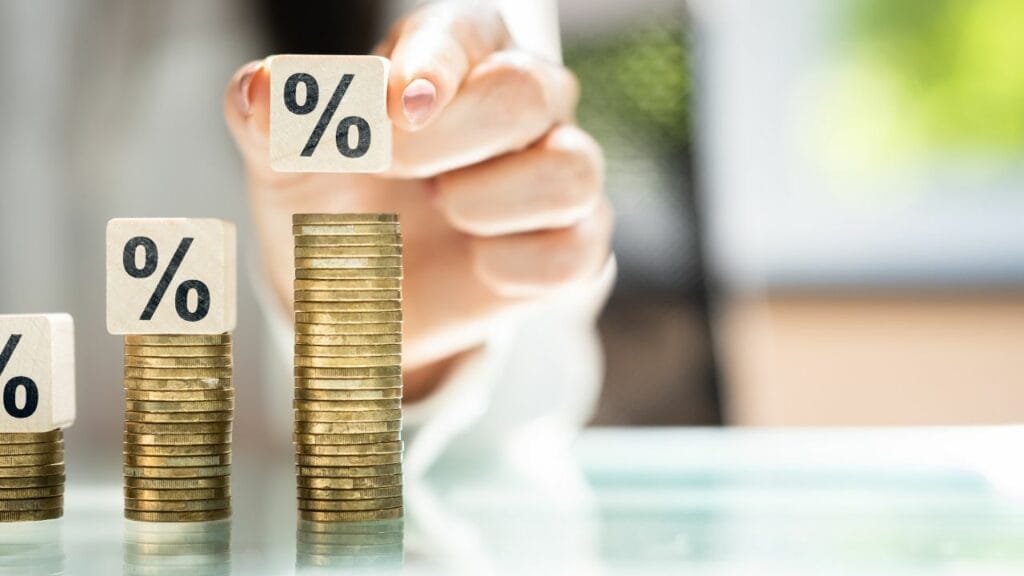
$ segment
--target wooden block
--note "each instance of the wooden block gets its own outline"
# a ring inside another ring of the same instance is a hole
[[[290,172],[379,172],[388,169],[391,163],[391,123],[387,114],[387,90],[390,62],[383,57],[369,56],[280,55],[269,58],[271,89],[270,121],[270,151],[271,165],[274,170]]]
[[[45,315],[0,315],[0,389],[2,396],[0,407],[0,433],[44,432],[70,426],[75,418],[75,363],[73,318],[66,314],[49,314]]]
[[[236,323],[236,231],[233,223],[214,219],[113,219],[108,223],[106,240],[107,300],[107,328],[111,334],[218,334],[232,331]]]

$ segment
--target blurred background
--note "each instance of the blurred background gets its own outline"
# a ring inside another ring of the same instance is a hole
[[[1016,0],[632,0],[561,0],[563,53],[584,86],[578,121],[603,143],[608,161],[608,190],[618,214],[619,283],[599,324],[607,357],[607,381],[594,425],[865,425],[1020,422],[1024,409],[1024,6]],[[79,416],[75,437],[119,452],[121,427],[121,339],[105,333],[103,228],[110,217],[217,216],[239,223],[242,261],[254,262],[241,167],[221,117],[224,84],[240,64],[273,52],[324,52],[373,41],[406,6],[391,2],[374,27],[354,26],[344,14],[379,1],[300,4],[278,1],[8,0],[0,4],[0,68],[7,87],[0,96],[0,312],[64,311],[75,315],[78,336]],[[263,325],[250,282],[242,280],[236,346],[237,442],[259,446],[264,432]]]

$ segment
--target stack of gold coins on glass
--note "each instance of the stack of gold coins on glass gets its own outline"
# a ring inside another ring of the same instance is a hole
[[[63,432],[58,429],[47,432],[39,433],[0,433],[0,522],[13,522],[55,519],[63,516],[63,498],[65,478]]]
[[[125,517],[133,520],[163,522],[187,522],[217,520],[230,516],[231,433],[233,416],[232,343],[230,334],[214,335],[130,335],[125,337],[125,369],[126,417],[124,443]]]
[[[294,216],[295,254],[295,436],[298,479],[298,507],[304,520],[322,522],[348,522],[402,518],[401,365],[401,300],[402,250],[398,216],[393,214],[309,214]]]

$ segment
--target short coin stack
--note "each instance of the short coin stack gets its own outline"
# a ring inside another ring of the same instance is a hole
[[[401,300],[402,250],[398,216],[393,214],[294,215],[295,253],[295,434],[298,480],[298,506],[303,520],[319,522],[350,522],[402,518],[401,365]]]
[[[214,335],[130,335],[125,337],[125,363],[126,417],[124,443],[125,517],[132,520],[162,522],[188,522],[218,520],[230,516],[231,433],[233,416],[232,343],[230,334]]]
[[[65,476],[63,432],[59,429],[41,433],[0,433],[0,522],[15,522],[44,520],[60,518],[63,514],[63,499]]]

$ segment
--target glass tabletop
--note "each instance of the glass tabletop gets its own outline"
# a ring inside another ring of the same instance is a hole
[[[0,574],[441,574],[1020,574],[1024,568],[1024,469],[1016,455],[1024,435],[1018,428],[831,430],[594,429],[586,431],[568,453],[537,447],[484,468],[480,462],[444,465],[425,478],[407,479],[405,521],[329,526],[296,521],[293,474],[287,453],[238,453],[233,473],[234,513],[231,520],[204,524],[158,525],[123,520],[118,462],[89,462],[79,475],[71,468],[63,520],[0,526]]]

